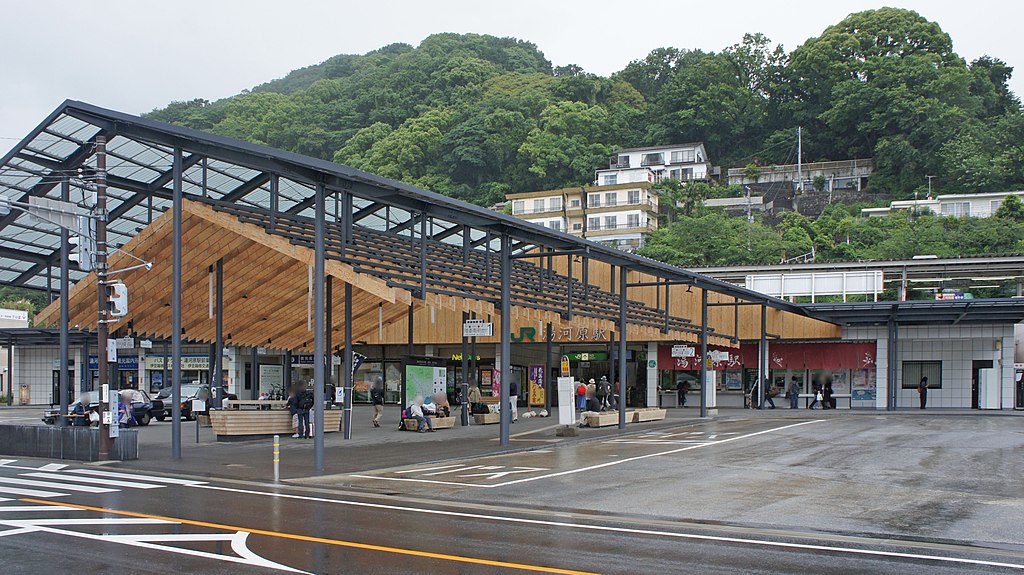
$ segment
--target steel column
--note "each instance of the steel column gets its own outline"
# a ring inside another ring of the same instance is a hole
[[[251,392],[251,399],[256,400],[258,397],[259,382],[258,359],[258,347],[251,347],[251,372],[250,376]],[[239,390],[240,393],[235,395],[240,396],[242,390]]]
[[[170,386],[170,383],[168,373],[170,362],[168,341],[164,338],[162,347],[163,355],[163,363],[161,384],[161,388],[165,388]]]
[[[351,283],[345,283],[345,314],[344,319],[345,323],[344,336],[345,355],[342,367],[344,371],[343,377],[344,381],[344,439],[350,439],[352,430],[353,398],[353,370],[354,354],[352,330],[352,287]]]
[[[501,289],[500,312],[500,346],[501,356],[499,370],[501,379],[500,396],[501,415],[500,420],[500,446],[509,446],[509,431],[512,414],[509,405],[509,388],[511,381],[510,335],[511,329],[511,302],[510,295],[511,273],[511,237],[504,233],[501,237],[500,268]]]
[[[761,305],[761,320],[760,341],[761,349],[759,371],[758,394],[758,401],[757,408],[759,409],[763,406],[766,390],[766,383],[769,376],[768,369],[769,361],[768,352],[769,354],[767,339],[767,305]]]
[[[626,425],[626,363],[625,359],[627,350],[627,290],[628,269],[620,266],[619,271],[620,280],[619,293],[619,332],[618,365],[619,383],[618,387],[619,397],[618,405],[619,415],[619,421],[618,426],[620,430],[625,429]]]
[[[343,382],[338,380],[335,376],[333,360],[334,355],[333,332],[333,327],[334,323],[333,314],[334,301],[333,296],[333,281],[332,276],[326,276],[326,293],[325,300],[326,316],[325,320],[326,324],[325,334],[326,366],[326,384],[334,382],[336,386],[343,386]],[[325,390],[325,401],[333,403],[334,398],[326,396]],[[339,431],[343,429],[344,421],[341,421]]]
[[[287,399],[288,394],[292,386],[292,354],[291,350],[286,350],[283,360],[284,366],[283,386],[282,390],[283,396],[279,399]]]
[[[707,376],[708,354],[707,344],[708,330],[708,290],[702,287],[701,326],[701,354],[700,352],[701,362],[700,374],[701,380],[700,417],[707,417],[707,401],[708,391]]]
[[[181,351],[182,335],[181,330],[182,268],[182,229],[183,213],[182,151],[179,147],[174,149],[173,171],[172,276],[172,294],[171,298],[172,316],[171,359],[172,411],[172,459],[181,460]]]
[[[461,394],[461,426],[469,426],[468,384],[468,364],[469,360],[468,343],[467,337],[463,334],[461,342],[461,367],[462,371]],[[462,320],[463,326],[467,322],[469,315],[465,310],[462,314]]]
[[[89,367],[89,342],[88,338],[85,338],[82,343],[81,356],[81,361],[79,366],[80,384],[80,394],[90,390],[91,386],[91,371]]]
[[[217,396],[223,401],[221,388],[223,380],[223,351],[224,347],[223,332],[223,258],[217,260],[215,267],[215,340],[214,344],[215,352],[212,359],[213,363],[213,377],[214,381],[211,382],[211,389],[217,389]]]
[[[69,357],[69,336],[68,332],[69,314],[68,298],[69,294],[69,261],[68,256],[69,234],[67,228],[61,228],[60,237],[60,313],[59,356],[60,365],[59,374],[59,416],[56,423],[61,426],[66,425],[69,399],[69,373],[68,369]],[[61,177],[61,199],[66,202],[70,200],[70,183],[68,177]]]
[[[13,388],[12,384],[13,380],[13,359],[14,351],[13,340],[9,340],[8,344],[7,365],[7,406],[10,407],[13,401]]]
[[[318,474],[324,471],[324,421],[325,349],[325,211],[325,188],[323,183],[317,183],[315,190],[315,221],[314,248],[315,252],[314,271],[314,427],[314,469]]]
[[[414,308],[412,303],[410,303],[407,316],[407,355],[412,356],[414,352]],[[402,387],[400,391],[401,402],[400,409],[400,414],[408,405],[406,378],[404,371],[402,377]]]
[[[552,345],[553,327],[550,321],[546,325],[545,355],[544,390],[544,408],[550,415],[551,409],[551,394],[552,388],[551,365]]]

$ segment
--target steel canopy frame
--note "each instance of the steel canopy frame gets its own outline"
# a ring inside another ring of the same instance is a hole
[[[133,188],[110,211],[122,217],[110,221],[112,232],[130,238],[116,225],[131,209],[121,205],[140,207],[147,195],[159,199],[154,209],[167,210],[172,191],[166,187],[173,150],[180,149],[189,156],[182,164],[183,173],[209,161],[225,163],[224,172],[233,167],[246,172],[244,177],[218,176],[231,182],[212,183],[202,191],[214,199],[233,200],[251,205],[264,205],[272,177],[285,178],[309,190],[281,212],[312,215],[315,185],[322,183],[328,196],[342,191],[384,207],[396,208],[489,234],[493,239],[508,235],[517,246],[540,246],[562,250],[588,248],[592,259],[669,280],[686,281],[698,287],[800,315],[810,315],[799,306],[724,282],[537,225],[455,199],[327,161],[155,121],[70,100],[60,106],[0,161],[0,193],[21,192],[18,183],[32,182],[31,194],[44,195],[59,183],[40,178],[33,182],[24,169],[24,162],[50,163],[42,172],[52,171],[55,160],[65,172],[87,167],[92,152],[91,141],[100,134],[120,143],[110,148],[114,154],[124,139],[143,148],[126,150],[123,157],[130,157],[134,169],[152,177],[136,180],[119,174],[109,182],[112,188]],[[0,248],[10,248],[6,228],[19,219],[10,217],[0,219]],[[20,286],[43,288],[46,280],[40,271],[30,278],[20,278]],[[16,285],[2,267],[7,257],[0,254],[0,285]],[[71,148],[65,156],[36,143],[44,143],[66,139],[50,146]],[[60,131],[71,119],[78,123],[70,126],[77,140]],[[56,261],[52,253],[45,262]],[[186,173],[185,180],[195,187]],[[31,264],[46,266],[37,260]]]

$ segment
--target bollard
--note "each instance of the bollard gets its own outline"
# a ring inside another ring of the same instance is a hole
[[[279,435],[274,435],[273,454],[274,481],[279,483],[280,477],[280,470],[279,466],[280,458],[280,446]]]

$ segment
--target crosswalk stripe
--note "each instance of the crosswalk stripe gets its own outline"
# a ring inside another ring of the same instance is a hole
[[[17,505],[15,506],[0,506],[0,513],[13,512],[26,512],[49,511],[81,511],[80,509],[72,507],[60,506],[53,506]]]
[[[198,485],[204,483],[200,481],[151,476],[135,474],[121,473],[90,469],[69,469],[62,472],[70,475],[72,474],[76,475],[83,474],[92,476],[127,479],[159,483],[183,485]]]
[[[0,493],[17,495],[18,496],[39,497],[44,498],[68,496],[67,493],[26,489],[22,489],[0,485]]]
[[[75,485],[79,483],[117,487],[145,489],[150,489],[163,487],[162,485],[158,485],[136,482],[118,481],[107,479],[87,477],[79,477],[68,474],[45,473],[39,472],[33,472],[31,473],[24,473],[19,475],[47,479],[59,480],[65,483],[54,485]],[[105,491],[116,491],[116,489],[108,489]],[[101,489],[94,486],[92,489]],[[65,487],[68,489],[74,489],[71,487]],[[77,482],[75,483],[67,483],[68,482]]]
[[[92,493],[109,493],[117,490],[114,489],[64,483],[60,483],[45,481],[38,481],[16,478],[0,477],[0,483],[31,487],[49,488]]]
[[[68,467],[68,465],[64,464],[50,463],[40,467],[40,471],[58,471],[64,468]]]

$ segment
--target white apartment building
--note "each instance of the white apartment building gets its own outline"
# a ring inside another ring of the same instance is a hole
[[[711,172],[711,167],[703,142],[619,150],[610,157],[609,169],[596,170],[595,185],[604,186],[644,182],[653,183],[668,179],[684,181],[706,180]]]
[[[1007,192],[939,195],[934,198],[911,200],[894,201],[887,207],[861,209],[861,216],[884,216],[889,215],[895,211],[905,210],[928,211],[938,215],[960,217],[958,216],[989,217],[995,214],[1004,199],[1010,195],[1015,195],[1024,200],[1024,191]]]
[[[658,227],[658,194],[647,181],[635,184],[622,184],[605,186],[568,188],[553,190],[508,194],[507,199],[512,204],[512,215],[536,224],[631,251],[642,246],[647,235]]]

